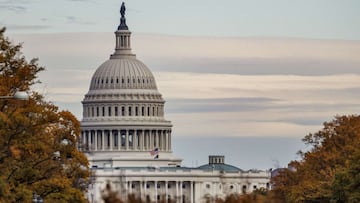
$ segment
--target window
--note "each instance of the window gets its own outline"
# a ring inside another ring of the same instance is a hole
[[[102,107],[102,115],[104,118],[105,114],[105,107]]]
[[[210,184],[206,184],[206,188],[209,189],[210,189]]]
[[[135,110],[135,116],[138,116],[138,107],[136,105]]]
[[[106,139],[107,146],[109,149],[110,145],[110,131],[105,131]]]
[[[230,189],[233,189],[235,187],[232,185],[230,185]]]
[[[118,147],[118,132],[117,131],[113,131],[114,141],[114,147]]]
[[[248,186],[244,185],[242,187],[242,193],[245,194],[247,189],[247,187]]]
[[[92,107],[91,110],[91,116],[94,117],[95,116],[94,111],[94,107]]]
[[[132,108],[133,107],[129,106],[128,111],[128,115],[131,116],[132,116]]]
[[[131,188],[134,189],[135,188],[135,184],[131,184]]]
[[[112,112],[111,111],[111,107],[108,107],[108,116],[111,116]]]
[[[147,116],[150,116],[150,107],[148,105],[147,110]]]
[[[118,106],[114,107],[114,110],[115,116],[118,116],[118,107],[116,107]]]
[[[123,105],[121,108],[122,113],[121,111],[121,115],[124,116],[125,116],[125,107]]]
[[[143,106],[141,109],[141,115],[144,116],[145,112],[145,108]]]
[[[96,107],[96,111],[97,115],[96,113],[97,117],[99,117],[99,107]]]
[[[158,189],[162,187],[161,186],[158,182],[157,187]]]
[[[148,184],[146,184],[146,188],[150,188],[150,185]]]
[[[257,186],[255,185],[254,184],[253,189],[257,189]]]

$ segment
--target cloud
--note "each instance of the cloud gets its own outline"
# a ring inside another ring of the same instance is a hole
[[[0,1],[0,10],[11,11],[18,13],[25,12],[27,9],[26,5],[30,2],[26,0],[19,0],[15,1],[11,0],[6,0],[4,1]]]
[[[174,123],[174,135],[181,137],[202,137],[206,136],[219,137],[302,137],[308,133],[320,129],[323,122],[330,120],[336,115],[351,114],[360,112],[360,82],[360,74],[359,69],[360,59],[357,55],[360,51],[360,43],[356,41],[323,40],[275,39],[246,38],[242,39],[174,37],[169,36],[135,35],[133,39],[133,51],[154,73],[159,90],[166,101],[165,117]],[[65,34],[49,34],[15,35],[15,40],[24,42],[24,52],[27,57],[39,57],[42,65],[48,70],[40,75],[43,85],[36,88],[62,108],[69,109],[81,120],[82,110],[81,101],[88,90],[92,74],[101,63],[108,59],[114,48],[114,37],[112,33],[69,33]]]
[[[90,25],[95,24],[95,22],[88,21],[84,21],[79,18],[75,16],[66,16],[67,23],[71,24],[75,24]]]
[[[8,24],[10,25],[5,25],[6,28],[10,30],[42,30],[51,28],[51,26],[47,25],[24,25]]]

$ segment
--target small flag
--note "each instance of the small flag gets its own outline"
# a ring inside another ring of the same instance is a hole
[[[151,156],[158,155],[159,152],[158,148],[156,148],[150,151]]]

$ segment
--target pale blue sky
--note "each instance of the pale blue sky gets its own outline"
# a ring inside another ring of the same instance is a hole
[[[296,152],[302,147],[301,138],[307,134],[321,129],[322,122],[331,120],[335,115],[359,114],[360,110],[360,16],[360,1],[356,0],[227,0],[223,1],[203,0],[192,1],[186,0],[132,0],[127,2],[127,24],[133,33],[132,42],[133,52],[153,71],[159,89],[166,101],[165,117],[173,122],[174,154],[184,158],[184,165],[199,165],[207,162],[207,154],[225,154],[228,162],[244,169],[257,168],[263,169],[284,166],[292,159],[296,159]],[[108,59],[114,48],[114,31],[119,24],[121,0],[60,0],[56,1],[34,0],[0,0],[0,27],[7,26],[6,35],[16,42],[23,42],[23,51],[27,58],[38,57],[47,70],[39,75],[43,83],[36,89],[64,109],[68,109],[81,119],[82,108],[81,101],[88,90],[92,74],[101,63]]]
[[[360,1],[356,0],[236,0],[217,1],[213,0],[155,0],[151,1],[141,0],[126,1],[128,23],[133,31],[139,33],[154,33],[174,35],[211,36],[231,36],[290,37],[324,39],[345,39],[360,40]],[[34,0],[0,0],[0,25],[8,26],[8,31],[20,33],[28,32],[107,32],[115,29],[119,19],[119,7],[122,1],[116,0],[60,0],[56,1]]]

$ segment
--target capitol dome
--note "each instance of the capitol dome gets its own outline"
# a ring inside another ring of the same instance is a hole
[[[126,24],[125,11],[123,11],[118,28],[115,32],[115,50],[108,60],[101,64],[96,70],[91,79],[89,90],[86,94],[82,102],[83,106],[83,117],[81,121],[81,142],[80,146],[87,155],[91,165],[98,167],[102,167],[110,165],[115,167],[124,166],[147,166],[156,164],[161,166],[180,165],[181,159],[175,158],[172,154],[171,144],[172,136],[172,123],[164,118],[164,109],[165,101],[157,88],[154,76],[150,70],[145,64],[138,60],[131,50],[131,33]]]
[[[90,90],[105,89],[157,89],[154,77],[150,70],[146,66],[145,64],[135,58],[130,58],[122,57],[124,58],[118,57],[120,58],[110,59],[106,61],[97,69],[92,78],[90,86]]]

